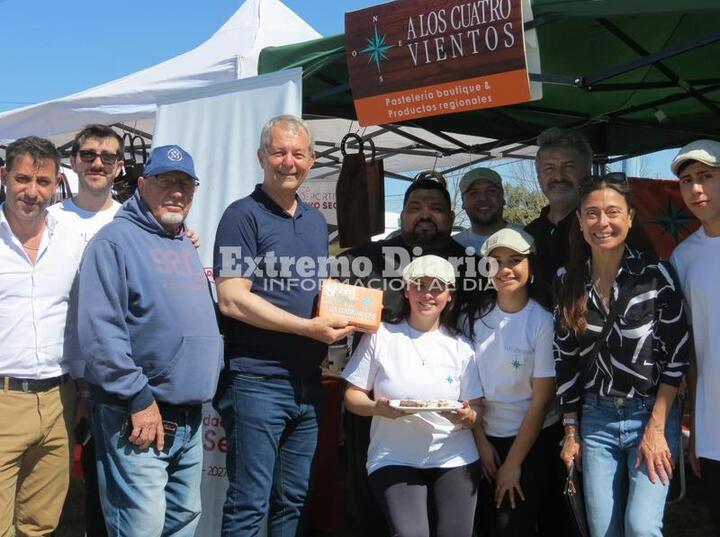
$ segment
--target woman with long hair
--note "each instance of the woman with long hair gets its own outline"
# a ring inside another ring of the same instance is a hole
[[[532,236],[523,231],[505,228],[488,237],[480,253],[498,267],[492,279],[495,288],[479,295],[477,304],[467,313],[460,325],[474,343],[476,362],[483,391],[481,421],[474,430],[481,458],[484,479],[480,487],[479,534],[488,537],[527,537],[535,534],[542,499],[550,493],[555,455],[560,437],[559,413],[553,407],[555,391],[555,372],[552,350],[553,326],[552,314],[533,298],[534,286],[535,247]],[[560,519],[564,519],[562,498],[559,492],[560,481],[555,479],[558,489],[555,493]]]
[[[388,521],[393,536],[471,537],[479,477],[478,454],[470,428],[474,425],[477,413],[473,407],[481,393],[472,347],[462,338],[456,337],[451,312],[455,274],[451,264],[440,257],[429,255],[414,259],[403,271],[406,317],[397,324],[384,322],[376,333],[363,338],[342,374],[348,383],[345,395],[346,408],[355,414],[372,417],[367,463],[370,484]],[[451,411],[407,413],[401,409],[424,406],[445,408],[458,407]]]
[[[561,456],[567,467],[582,466],[588,526],[593,537],[661,537],[664,506],[679,444],[680,430],[680,411],[675,396],[688,362],[688,331],[678,279],[671,265],[635,248],[634,235],[638,231],[629,185],[624,174],[608,174],[581,182],[577,222],[570,234],[570,259],[565,272],[561,272],[558,279],[559,302],[555,312],[555,344],[558,393],[565,431]]]

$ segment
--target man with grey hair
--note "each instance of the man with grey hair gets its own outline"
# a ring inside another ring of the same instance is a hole
[[[564,130],[553,127],[543,131],[537,138],[538,149],[535,162],[538,179],[542,192],[548,199],[548,205],[542,209],[540,215],[526,226],[525,230],[534,237],[537,254],[537,264],[534,274],[537,298],[547,306],[552,306],[552,284],[557,270],[567,263],[569,251],[569,237],[571,226],[577,224],[575,212],[579,199],[579,182],[590,175],[592,162],[592,149],[583,134],[575,130]],[[563,498],[561,492],[565,469],[556,459],[547,463],[556,465],[555,471],[548,473],[545,489],[553,492],[544,496],[540,507],[538,521],[538,536],[543,537],[571,537],[574,533],[567,520]]]
[[[301,201],[297,193],[315,161],[312,136],[306,122],[288,115],[273,118],[263,127],[257,156],[264,173],[263,181],[250,195],[231,204],[226,210],[218,226],[214,252],[214,269],[220,310],[225,317],[224,328],[228,369],[216,399],[228,440],[227,463],[229,483],[222,524],[222,536],[253,536],[259,533],[262,520],[267,513],[270,536],[296,535],[308,490],[311,467],[317,443],[318,417],[322,405],[321,364],[327,352],[328,344],[346,337],[352,330],[346,322],[324,317],[313,317],[314,304],[319,289],[320,275],[316,269],[328,255],[327,225],[321,213]]]
[[[541,132],[537,140],[538,148],[535,163],[538,179],[542,192],[548,198],[549,204],[542,209],[540,215],[526,226],[525,230],[533,236],[536,245],[538,265],[535,277],[544,293],[545,299],[549,299],[551,285],[558,268],[564,266],[568,258],[568,244],[570,228],[576,222],[574,213],[579,199],[578,185],[580,180],[590,175],[592,162],[592,149],[583,134],[574,130],[564,130],[553,127]]]
[[[191,155],[178,145],[154,147],[134,194],[118,212],[115,218],[97,232],[85,250],[73,296],[77,309],[77,323],[72,328],[74,347],[72,372],[88,381],[93,402],[92,419],[101,502],[109,537],[194,535],[201,514],[200,487],[202,475],[202,404],[213,399],[223,361],[222,345],[207,277],[184,226],[199,182]]]

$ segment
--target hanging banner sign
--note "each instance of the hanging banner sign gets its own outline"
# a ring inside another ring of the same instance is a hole
[[[333,230],[337,228],[336,197],[337,177],[331,178],[319,179],[308,179],[299,188],[297,194],[304,202],[320,211],[325,218],[327,223]]]
[[[530,87],[525,50],[523,19],[523,0],[432,0],[419,2],[415,0],[399,0],[345,14],[347,62],[358,121],[363,126],[384,124],[412,119],[503,106],[523,102],[542,97]]]

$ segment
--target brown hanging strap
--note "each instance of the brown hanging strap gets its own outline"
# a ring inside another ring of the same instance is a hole
[[[355,246],[369,241],[372,235],[384,232],[384,176],[383,161],[376,158],[376,150],[374,142],[370,139],[363,140],[360,136],[354,133],[349,133],[341,139],[340,148],[343,159],[336,190],[338,231],[341,247]],[[358,148],[358,153],[348,153],[348,145],[352,140]],[[364,149],[367,142],[371,159],[366,160]]]

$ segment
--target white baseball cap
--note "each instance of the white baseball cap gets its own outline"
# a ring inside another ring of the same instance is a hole
[[[678,171],[683,163],[690,161],[697,161],[712,167],[720,167],[720,142],[707,139],[701,139],[690,143],[684,146],[673,160],[671,164],[671,169],[674,174],[678,176]]]
[[[489,237],[483,244],[480,251],[481,256],[486,257],[495,249],[501,247],[506,247],[520,254],[525,255],[535,252],[534,240],[532,236],[524,231],[507,227],[498,231]]]
[[[417,257],[404,268],[402,275],[403,280],[407,283],[425,277],[433,278],[441,281],[451,286],[455,284],[455,271],[452,264],[444,258],[434,255],[424,255],[426,256]]]

